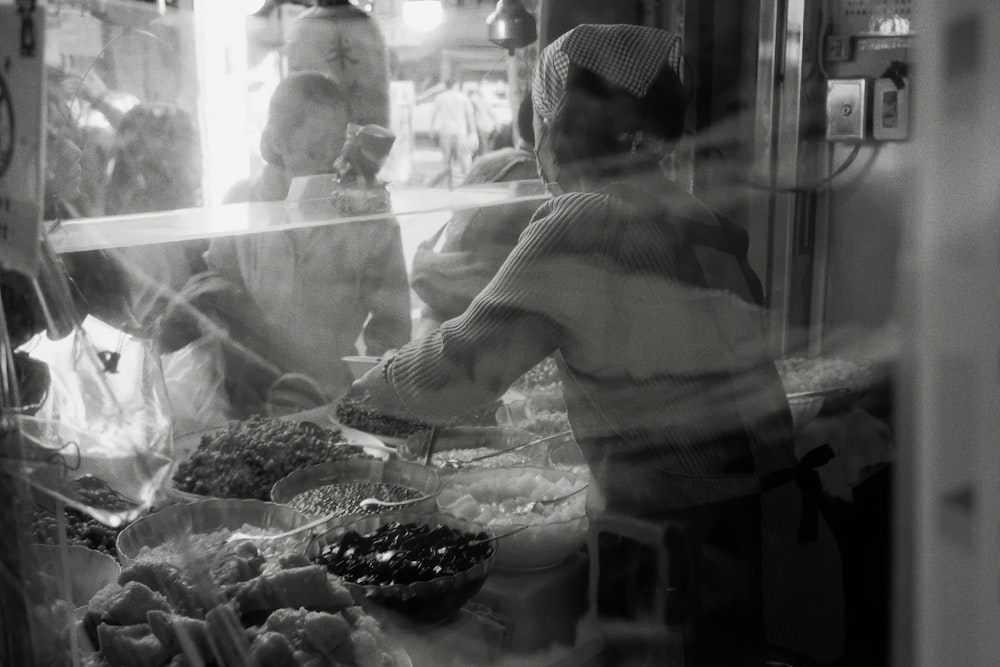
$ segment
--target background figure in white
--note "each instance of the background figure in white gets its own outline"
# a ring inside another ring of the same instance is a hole
[[[478,138],[473,105],[469,98],[460,89],[460,82],[454,81],[435,98],[432,124],[444,162],[443,169],[430,180],[430,186],[434,187],[446,180],[450,190],[456,183],[460,183],[470,168],[472,152],[476,149]]]
[[[475,157],[479,157],[493,150],[494,144],[494,137],[499,124],[487,101],[479,90],[474,89],[468,93],[474,109],[475,124],[478,136],[478,147],[475,152]]]

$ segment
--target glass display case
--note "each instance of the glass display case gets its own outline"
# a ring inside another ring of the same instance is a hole
[[[982,3],[867,0],[580,1],[355,0],[0,0],[0,266],[2,277],[0,471],[3,665],[622,665],[994,665],[995,497],[996,317],[986,285],[996,282],[991,124],[1000,102],[990,86],[1000,14]]]

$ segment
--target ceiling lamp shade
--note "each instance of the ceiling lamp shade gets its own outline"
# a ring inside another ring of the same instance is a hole
[[[489,41],[507,50],[513,56],[514,49],[524,47],[534,42],[538,38],[534,16],[524,6],[520,0],[498,0],[495,11],[487,19]]]

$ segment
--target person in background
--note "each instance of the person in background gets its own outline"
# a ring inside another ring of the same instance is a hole
[[[533,151],[532,110],[529,93],[519,106],[518,125],[523,144],[517,148],[504,148],[489,152],[474,162],[462,185],[509,182],[514,184],[509,193],[515,200],[477,209],[460,210],[435,234],[419,246],[413,261],[411,285],[423,304],[414,335],[419,338],[437,328],[443,322],[458,316],[466,310],[473,299],[490,281],[515,245],[546,192],[538,178],[537,165]]]
[[[47,105],[47,131],[43,217],[52,233],[57,233],[62,220],[99,215],[95,203],[82,193],[84,182],[95,177],[92,170],[85,170],[83,163],[84,152],[80,148],[85,139],[73,116],[69,98],[65,91],[66,75],[50,67],[47,71],[46,101]],[[98,249],[65,253],[58,257],[65,270],[79,322],[89,314],[112,326],[124,328],[133,322],[128,300],[129,291],[127,278],[121,265],[108,250]]]
[[[409,341],[411,326],[408,283],[398,223],[390,216],[375,219],[212,240],[206,256],[209,272],[193,278],[184,294],[192,305],[216,314],[233,338],[226,361],[227,386],[233,407],[242,415],[264,411],[269,386],[284,373],[307,375],[320,391],[319,400],[331,400],[347,390],[353,377],[341,357],[358,354],[355,343],[362,335],[366,354],[379,355]],[[259,177],[235,184],[226,197],[226,203],[284,200],[294,177],[333,173],[345,142],[350,115],[347,94],[336,83],[320,73],[297,73],[282,81],[273,93],[260,147],[267,164]],[[163,322],[170,349],[190,341],[194,332],[182,309],[177,309]]]
[[[498,127],[498,122],[489,104],[478,89],[472,89],[469,94],[473,107],[478,140],[478,145],[474,153],[475,157],[479,157],[493,150],[494,136]]]
[[[828,526],[807,501],[816,499],[792,448],[791,414],[764,335],[765,314],[753,298],[756,280],[746,260],[747,233],[718,219],[705,205],[667,178],[661,167],[683,134],[687,95],[680,78],[681,38],[671,33],[635,25],[579,25],[541,52],[532,81],[535,146],[540,174],[555,198],[542,205],[495,277],[463,313],[420,340],[409,343],[362,377],[352,388],[382,412],[439,423],[498,398],[516,378],[550,354],[556,356],[573,433],[592,472],[588,503],[592,517],[622,517],[658,539],[603,533],[590,557],[596,565],[598,618],[626,624],[639,618],[661,626],[642,641],[616,642],[608,635],[607,664],[682,664],[686,667],[833,663],[843,652],[843,605],[839,556]],[[663,548],[670,568],[663,580],[654,575]]]
[[[372,124],[390,128],[389,73],[389,51],[378,23],[372,16],[347,0],[314,0],[315,6],[302,12],[291,25],[285,49],[290,72],[318,71],[327,75],[351,97],[352,121],[361,125]]]
[[[139,104],[128,111],[118,121],[115,140],[116,148],[107,189],[106,206],[108,215],[116,215],[165,211],[195,207],[201,203],[201,152],[197,129],[188,113],[171,104]],[[140,332],[147,335],[170,301],[192,276],[206,269],[202,255],[208,247],[207,240],[118,248],[112,253],[129,273],[131,309]]]
[[[434,102],[431,126],[442,154],[444,164],[442,169],[430,182],[430,186],[434,187],[446,181],[449,189],[462,179],[469,170],[472,152],[476,146],[478,138],[474,109],[471,100],[460,90],[460,81],[456,80],[445,83],[446,89],[437,95]]]

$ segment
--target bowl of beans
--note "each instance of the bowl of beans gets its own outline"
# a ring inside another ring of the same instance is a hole
[[[434,511],[436,507],[435,495],[439,490],[440,484],[436,470],[414,463],[391,458],[387,460],[352,460],[324,463],[293,472],[273,486],[271,495],[274,502],[286,505],[313,518],[332,514],[330,527],[364,515],[403,510],[418,512]],[[372,498],[391,503],[415,501],[402,507],[362,506],[361,500]]]
[[[431,464],[438,469],[443,468],[451,461],[456,461],[461,468],[475,468],[486,469],[546,464],[547,445],[528,446],[478,461],[472,460],[483,456],[535,441],[538,437],[524,430],[502,427],[455,427],[440,430],[437,434]],[[398,456],[404,460],[423,463],[427,452],[429,433],[412,434],[397,450]]]
[[[469,599],[479,591],[493,566],[496,549],[494,535],[481,525],[442,513],[396,512],[362,517],[332,529],[311,542],[307,550],[308,557],[343,579],[356,598],[365,598],[423,623],[432,623],[453,617]]]

